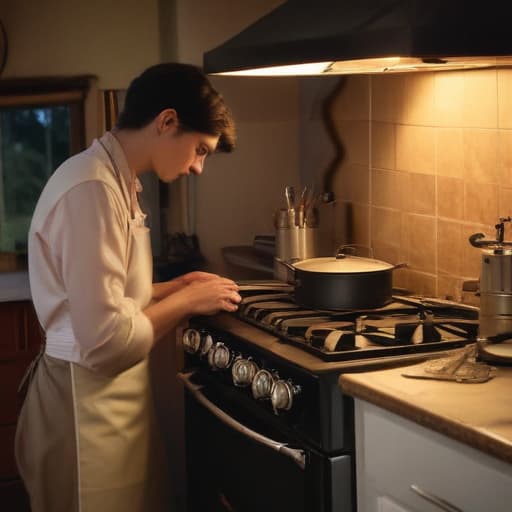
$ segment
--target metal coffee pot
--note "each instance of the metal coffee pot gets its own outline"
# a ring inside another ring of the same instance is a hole
[[[512,364],[512,241],[504,241],[505,222],[511,222],[511,217],[499,218],[499,223],[495,225],[496,231],[496,236],[494,240],[486,239],[484,233],[476,233],[469,237],[470,244],[480,249],[482,253],[480,281],[480,301],[478,350],[479,358],[494,363]]]

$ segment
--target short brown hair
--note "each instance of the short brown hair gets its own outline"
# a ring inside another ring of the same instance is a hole
[[[161,63],[147,69],[132,81],[127,91],[124,108],[119,117],[117,123],[118,129],[139,129],[147,125],[162,111],[168,108],[176,109],[181,129],[187,131],[194,131],[219,136],[217,151],[230,152],[235,148],[235,125],[231,112],[225,103],[223,98],[213,87],[204,73],[197,67],[189,64],[175,63]]]

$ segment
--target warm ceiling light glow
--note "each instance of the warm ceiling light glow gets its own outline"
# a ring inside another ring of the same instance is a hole
[[[332,63],[333,62],[316,62],[314,63],[307,63],[292,65],[266,67],[262,68],[254,68],[243,70],[219,73],[216,74],[225,75],[248,76],[288,76],[293,75],[297,76],[306,75],[320,75],[325,73]]]
[[[219,73],[223,75],[250,76],[297,76],[320,75],[384,73],[469,69],[512,65],[512,57],[452,57],[429,59],[425,59],[409,57],[386,57],[381,58],[328,62],[320,62],[258,68]]]

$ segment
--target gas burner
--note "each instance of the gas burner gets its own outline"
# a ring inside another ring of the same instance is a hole
[[[281,289],[268,292],[258,290],[245,291],[238,315],[243,320],[278,336],[282,341],[298,345],[326,360],[341,360],[455,348],[476,340],[478,328],[478,309],[448,301],[418,297],[395,296],[390,304],[378,309],[337,311],[305,309],[295,303],[291,292],[285,292]]]

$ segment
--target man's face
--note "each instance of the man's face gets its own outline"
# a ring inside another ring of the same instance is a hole
[[[214,152],[220,137],[198,132],[190,131],[183,131],[176,129],[167,131],[159,137],[153,157],[153,168],[159,179],[165,182],[170,182],[182,175],[197,174],[201,174],[206,157]]]

